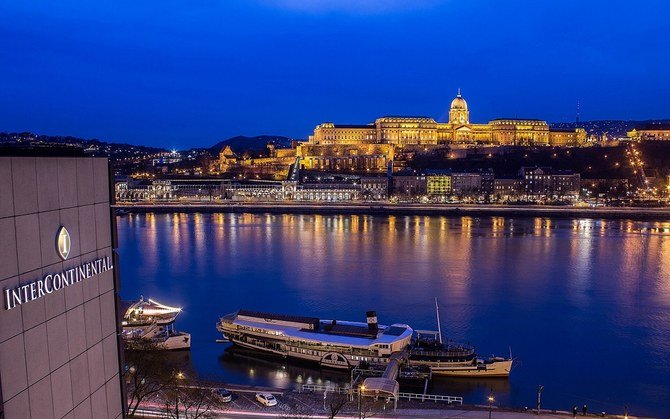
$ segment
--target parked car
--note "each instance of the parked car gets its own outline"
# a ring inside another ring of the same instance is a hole
[[[214,391],[215,393],[222,402],[227,403],[231,402],[232,400],[232,396],[233,396],[231,392],[224,388],[219,388]]]
[[[272,394],[268,393],[256,393],[255,397],[257,401],[265,406],[273,406],[277,405],[277,401],[275,397]]]

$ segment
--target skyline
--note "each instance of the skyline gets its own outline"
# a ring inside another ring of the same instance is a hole
[[[670,3],[647,1],[631,7],[629,2],[562,2],[553,5],[519,1],[501,3],[436,1],[309,2],[286,0],[282,1],[227,2],[207,1],[194,2],[89,4],[72,1],[54,5],[38,2],[0,4],[0,33],[6,41],[0,48],[0,54],[10,65],[0,67],[5,93],[0,100],[0,131],[28,131],[50,135],[65,135],[178,149],[204,147],[236,135],[282,135],[305,139],[320,122],[367,123],[382,115],[427,115],[443,121],[458,87],[470,106],[473,122],[506,117],[539,118],[554,122],[574,122],[579,100],[581,120],[616,119],[658,119],[670,117],[661,99],[670,93],[670,84],[659,69],[670,63],[670,52],[661,41],[670,24],[662,18],[670,12]]]

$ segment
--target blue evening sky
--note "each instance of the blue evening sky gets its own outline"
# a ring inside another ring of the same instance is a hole
[[[555,121],[574,121],[577,101],[581,102],[581,120],[670,118],[670,1],[608,1],[358,0],[134,0],[58,1],[6,0],[0,2],[0,131],[27,131],[180,148],[207,146],[230,136],[272,134],[305,139],[319,122],[367,123],[382,115],[428,115],[442,120],[458,87],[462,88],[475,123],[498,117],[532,117]]]

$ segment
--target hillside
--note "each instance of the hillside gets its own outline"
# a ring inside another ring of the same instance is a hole
[[[47,148],[54,145],[81,149],[85,155],[92,156],[97,156],[110,157],[112,160],[167,152],[167,150],[162,148],[132,145],[128,144],[107,142],[96,139],[85,139],[69,136],[58,136],[40,135],[28,132],[16,133],[12,133],[0,132],[0,145],[7,147],[14,147],[27,150],[32,149]]]
[[[581,174],[582,178],[588,179],[607,178],[634,178],[633,169],[626,154],[628,149],[626,144],[614,147],[559,148],[541,147],[508,147],[503,154],[497,154],[489,155],[485,153],[471,155],[465,158],[453,159],[445,159],[437,156],[423,155],[417,155],[412,162],[412,166],[416,169],[450,169],[454,171],[473,171],[491,169],[498,175],[515,175],[522,166],[546,166],[561,170],[572,170]],[[664,178],[670,174],[670,142],[642,142],[638,146],[645,168],[646,176]]]

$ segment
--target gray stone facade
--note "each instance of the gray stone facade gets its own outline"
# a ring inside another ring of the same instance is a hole
[[[101,258],[114,259],[108,159],[79,157],[0,157],[0,286],[4,301],[0,309],[0,356],[1,408],[6,418],[120,418],[123,410],[118,333],[116,282],[114,268],[36,297],[8,310],[7,291]],[[70,236],[70,253],[64,261],[56,249],[56,235],[60,226],[66,226]]]

